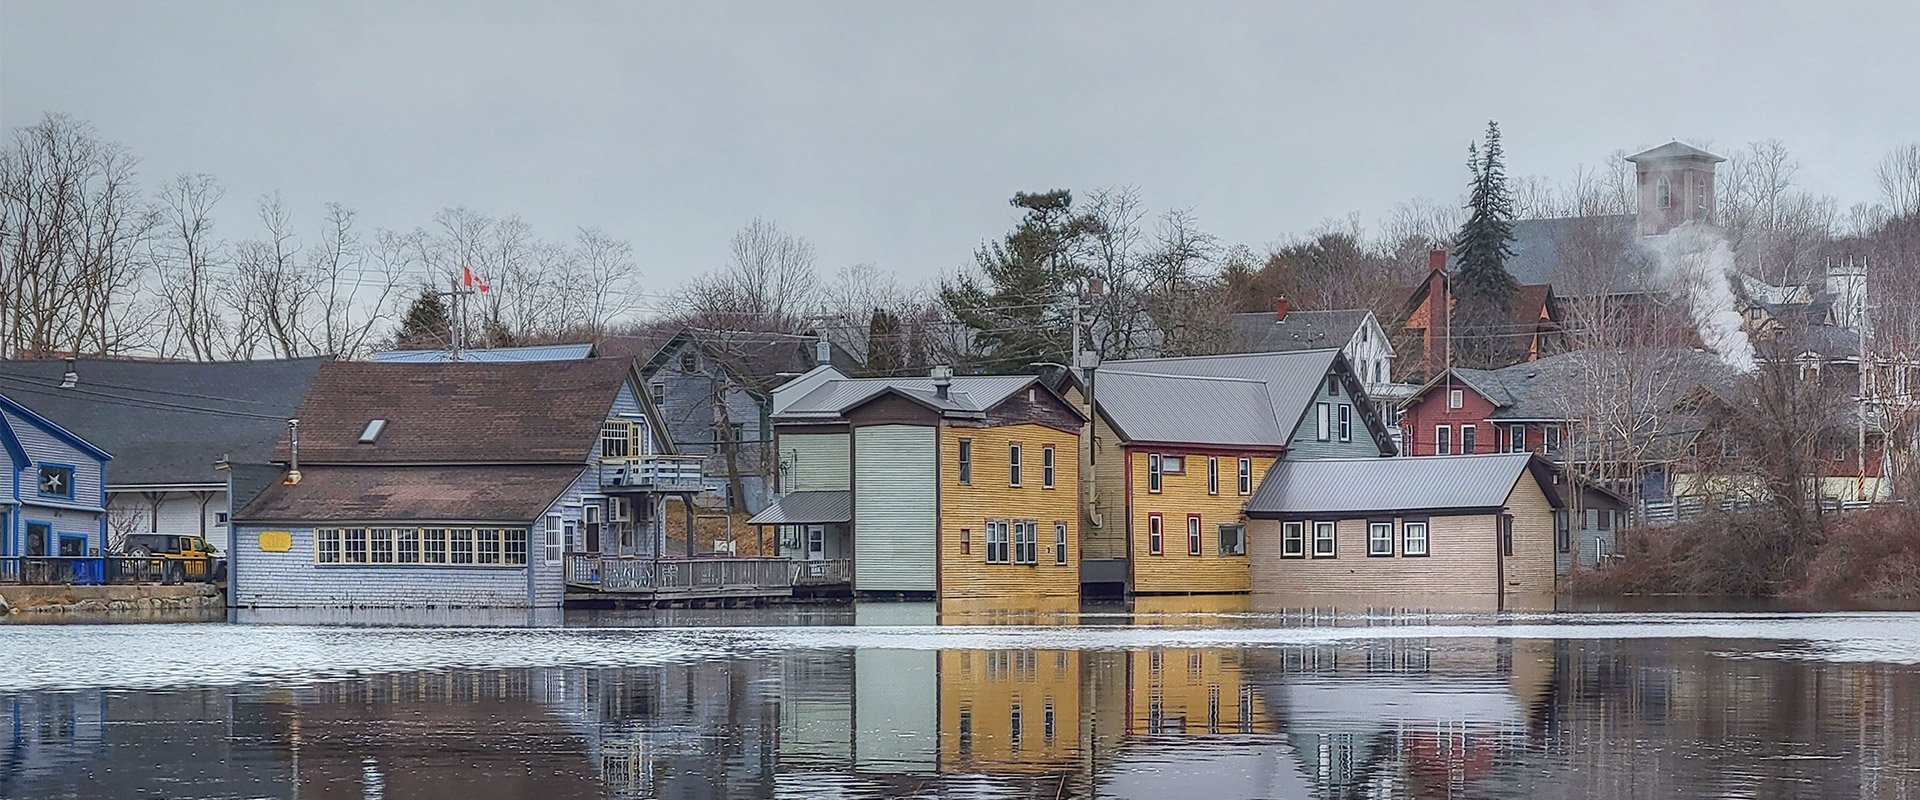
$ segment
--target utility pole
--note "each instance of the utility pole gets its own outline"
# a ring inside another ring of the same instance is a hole
[[[450,279],[450,291],[439,293],[439,296],[450,298],[449,361],[461,361],[464,332],[464,296],[474,294],[473,288],[463,286],[460,276],[454,274]]]
[[[1855,273],[1859,276],[1859,315],[1857,336],[1858,342],[1858,394],[1856,452],[1857,467],[1856,500],[1863,501],[1868,499],[1866,491],[1866,460],[1867,420],[1869,409],[1869,396],[1872,386],[1870,369],[1868,340],[1871,332],[1870,309],[1866,264],[1863,260],[1857,274],[1850,256],[1848,262],[1848,277],[1850,282]]]

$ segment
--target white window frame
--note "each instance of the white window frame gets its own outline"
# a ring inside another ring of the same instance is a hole
[[[1158,454],[1148,454],[1148,493],[1161,493],[1163,485],[1163,476],[1162,457]]]
[[[1010,442],[1008,451],[1009,455],[1009,486],[1018,488],[1022,485],[1022,444],[1018,442]]]
[[[1394,539],[1393,522],[1369,521],[1368,526],[1368,555],[1372,557],[1390,556],[1394,555]]]
[[[1187,529],[1188,551],[1189,556],[1197,557],[1202,555],[1203,537],[1201,531],[1201,515],[1190,513],[1187,517]]]
[[[1351,404],[1339,404],[1338,411],[1337,427],[1340,443],[1352,442],[1352,422],[1351,415],[1352,409]]]
[[[1252,494],[1251,458],[1239,458],[1238,463],[1238,495],[1245,496]]]
[[[957,442],[958,453],[957,458],[958,481],[959,485],[972,485],[972,440],[968,438],[959,438]]]
[[[1452,455],[1452,430],[1450,425],[1435,425],[1434,455]]]
[[[1331,404],[1326,402],[1316,403],[1316,440],[1321,441],[1329,441],[1331,432]]]
[[[985,562],[991,564],[1006,564],[1011,562],[1011,552],[1008,523],[1006,520],[986,520],[985,525]]]
[[[600,458],[629,458],[633,456],[632,439],[632,424],[623,420],[607,420],[602,423],[600,434]],[[616,448],[620,452],[613,452]]]
[[[1067,524],[1063,521],[1055,521],[1054,526],[1054,544],[1055,550],[1053,563],[1057,566],[1063,566],[1068,564],[1068,551]]]
[[[563,543],[563,519],[561,514],[557,513],[547,514],[544,520],[543,539],[543,562],[550,565],[559,563],[562,559]]]
[[[1312,545],[1312,554],[1314,558],[1338,558],[1337,535],[1337,523],[1328,521],[1315,521]],[[1322,547],[1323,543],[1327,546],[1323,551]]]
[[[1037,565],[1037,520],[1020,520],[1013,523],[1014,533],[1014,546],[1013,563],[1023,565]]]
[[[1460,428],[1460,454],[1465,455],[1477,454],[1477,425],[1463,424]]]
[[[1218,468],[1217,457],[1209,456],[1207,459],[1207,491],[1209,495],[1218,495],[1219,491]]]
[[[1055,448],[1051,445],[1044,445],[1042,450],[1043,454],[1043,479],[1042,488],[1051,489],[1055,488],[1056,478],[1056,465]]]
[[[1148,535],[1149,555],[1164,555],[1164,520],[1162,515],[1158,513],[1148,514]]]
[[[1288,521],[1282,523],[1281,554],[1282,558],[1306,558],[1306,546],[1305,523],[1301,521]]]
[[[1515,424],[1508,426],[1508,452],[1518,453],[1527,451],[1526,424]]]
[[[1246,556],[1246,533],[1244,524],[1236,523],[1222,523],[1217,526],[1216,537],[1217,551],[1220,556]],[[1233,547],[1228,546],[1229,541],[1234,543]],[[1232,531],[1232,536],[1227,535],[1228,531]]]
[[[1404,521],[1401,525],[1401,551],[1403,556],[1416,557],[1423,557],[1428,555],[1430,551],[1430,529],[1428,521]]]
[[[1464,403],[1464,390],[1455,388],[1448,391],[1448,409],[1458,409],[1463,407]]]

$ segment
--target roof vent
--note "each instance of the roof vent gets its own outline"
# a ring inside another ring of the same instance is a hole
[[[387,423],[387,419],[373,419],[367,425],[363,431],[358,441],[360,444],[370,444],[375,443]]]
[[[952,366],[943,364],[934,366],[930,372],[936,396],[940,399],[949,399],[952,376]]]
[[[65,358],[66,369],[59,387],[63,389],[71,389],[77,386],[78,378],[76,367],[76,360],[73,356]]]

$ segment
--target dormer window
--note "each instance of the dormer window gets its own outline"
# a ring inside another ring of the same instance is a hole
[[[682,352],[681,359],[681,372],[689,374],[695,374],[698,370],[698,357],[696,352],[690,348]]]
[[[373,419],[367,424],[358,440],[359,444],[370,444],[375,443],[387,424],[387,420],[383,419]]]

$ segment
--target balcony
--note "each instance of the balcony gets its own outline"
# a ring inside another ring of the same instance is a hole
[[[703,489],[702,456],[638,456],[626,458],[599,458],[600,485],[603,491],[697,492]]]

